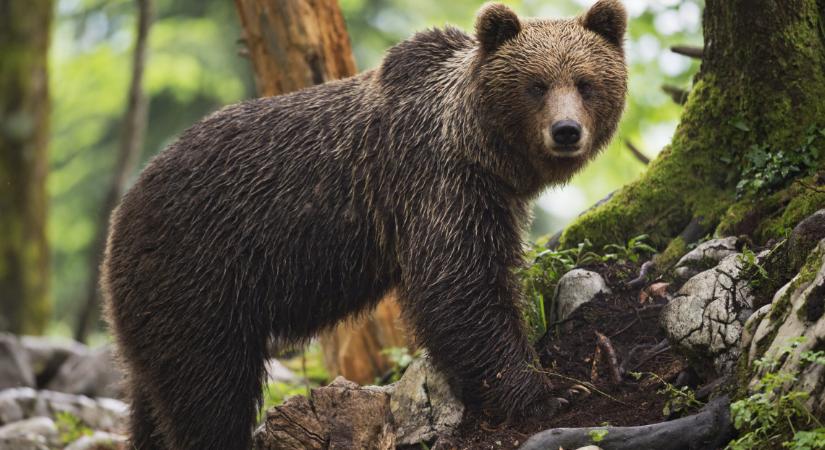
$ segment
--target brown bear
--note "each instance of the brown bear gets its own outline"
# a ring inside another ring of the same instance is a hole
[[[565,182],[609,141],[624,107],[627,77],[623,51],[626,14],[619,0],[601,0],[581,17],[565,20],[522,20],[505,5],[489,4],[478,13],[474,38],[452,27],[422,32],[390,49],[379,68],[349,78],[278,97],[257,99],[230,106],[198,122],[150,162],[113,215],[102,280],[108,318],[129,376],[132,445],[137,449],[248,450],[259,404],[268,339],[290,344],[303,341],[342,320],[370,310],[389,289],[398,288],[406,320],[439,369],[448,375],[467,404],[511,418],[542,411],[552,399],[548,379],[536,369],[536,356],[524,333],[515,268],[522,263],[522,237],[530,216],[530,203],[546,186]]]

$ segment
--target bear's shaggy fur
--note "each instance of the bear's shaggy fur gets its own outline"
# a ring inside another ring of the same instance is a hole
[[[538,411],[550,400],[550,382],[533,367],[536,357],[524,334],[515,269],[522,263],[522,236],[529,219],[529,203],[546,185],[564,182],[599,151],[613,134],[625,100],[626,72],[622,47],[626,16],[618,0],[601,0],[585,16],[568,20],[522,20],[503,5],[487,5],[478,15],[475,38],[452,28],[422,32],[390,49],[379,69],[284,96],[252,100],[223,109],[190,128],[150,163],[113,215],[102,280],[108,318],[128,372],[132,407],[131,435],[135,449],[248,449],[259,402],[268,339],[298,343],[346,318],[370,310],[388,289],[398,288],[406,319],[439,368],[450,376],[466,403],[513,417]],[[580,146],[560,148],[553,143],[549,128],[560,119],[576,119],[583,127]]]

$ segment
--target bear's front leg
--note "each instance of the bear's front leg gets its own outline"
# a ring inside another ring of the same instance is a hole
[[[413,218],[408,219],[399,240],[399,255],[402,272],[402,308],[418,339],[428,350],[434,364],[461,388],[461,397],[468,406],[481,408],[508,419],[552,409],[549,380],[539,369],[537,356],[526,337],[519,300],[520,290],[514,270],[521,260],[520,229],[516,221],[518,213],[510,211],[501,203],[472,197],[473,192],[463,192],[460,204],[443,204],[457,197],[443,198],[424,208]]]

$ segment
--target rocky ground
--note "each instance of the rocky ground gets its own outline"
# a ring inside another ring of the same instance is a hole
[[[362,387],[341,378],[269,410],[254,436],[257,449],[351,448],[518,449],[562,448],[655,449],[779,448],[801,430],[811,430],[808,446],[796,445],[800,449],[825,448],[825,215],[825,209],[800,222],[787,239],[756,246],[745,236],[707,240],[698,244],[674,264],[656,268],[656,258],[590,258],[554,281],[551,301],[545,302],[547,327],[535,341],[543,369],[554,382],[561,406],[557,414],[520,423],[494,424],[482,413],[467,414],[440,374],[434,371],[425,357],[415,360],[397,384]],[[122,449],[126,408],[116,384],[121,377],[108,347],[93,349],[74,343],[58,343],[41,338],[1,335],[0,340],[0,449]],[[273,375],[283,380],[284,370],[273,360]]]
[[[787,239],[758,246],[746,236],[712,239],[697,244],[676,263],[662,268],[651,262],[591,261],[561,276],[547,307],[551,323],[536,343],[544,370],[554,381],[563,406],[557,414],[520,423],[495,424],[482,414],[463,414],[463,408],[424,360],[412,365],[399,383],[385,387],[359,387],[339,379],[332,387],[315,389],[308,398],[295,398],[271,410],[255,437],[259,449],[301,448],[565,449],[774,449],[793,439],[792,449],[825,449],[825,209],[800,222]]]

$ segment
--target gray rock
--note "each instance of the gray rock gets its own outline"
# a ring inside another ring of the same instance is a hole
[[[51,450],[42,437],[35,436],[30,439],[25,437],[5,438],[0,438],[0,450]]]
[[[19,441],[26,440],[40,444],[45,444],[51,446],[57,446],[60,440],[58,430],[56,424],[51,418],[45,417],[37,417],[11,423],[4,426],[0,427],[0,442],[9,441]]]
[[[818,244],[820,240],[825,239],[825,209],[822,209],[803,220],[796,225],[792,231],[788,239],[788,248],[787,252],[790,267],[795,271],[799,270],[805,261],[806,257],[814,247]]]
[[[55,418],[58,412],[68,412],[78,417],[81,421],[92,429],[107,430],[112,430],[117,428],[125,422],[128,407],[122,402],[114,399],[101,399],[95,400],[88,397],[51,391],[36,391],[30,388],[16,388],[0,391],[0,425],[34,417],[48,417]]]
[[[814,416],[822,417],[825,413],[825,365],[804,362],[801,358],[802,353],[821,350],[821,343],[825,341],[825,239],[822,239],[812,252],[814,267],[808,267],[777,292],[772,302],[764,307],[766,311],[753,319],[753,323],[748,323],[748,328],[755,328],[753,335],[742,341],[742,351],[747,354],[746,369],[753,373],[749,386],[752,390],[767,370],[798,375],[782,386],[783,392],[798,391],[810,393],[806,406]],[[772,367],[766,365],[758,366],[754,363],[760,358],[781,363]],[[815,276],[811,276],[810,268],[814,270]]]
[[[394,389],[391,395],[390,405],[396,425],[396,445],[417,445],[421,442],[428,442],[439,434],[449,434],[460,424],[465,407],[453,394],[445,377],[434,369],[427,358],[419,358],[409,366],[400,380],[393,385]]]
[[[35,378],[28,355],[17,337],[10,334],[2,333],[0,336],[0,389],[23,387],[35,387]]]
[[[57,374],[47,387],[50,390],[79,395],[85,395],[91,397],[101,397],[120,398],[122,394],[121,383],[123,376],[113,356],[113,349],[110,344],[90,351],[70,356],[62,365]]]
[[[724,258],[718,266],[700,273],[688,280],[663,309],[660,317],[661,323],[671,342],[684,351],[698,363],[701,370],[711,366],[717,374],[731,374],[739,354],[739,342],[744,324],[753,311],[753,299],[748,281],[740,278],[742,269],[738,253]]]
[[[39,388],[45,388],[45,386],[57,373],[63,363],[71,357],[83,354],[89,351],[87,346],[71,340],[62,340],[39,336],[24,336],[19,339],[27,353]]]
[[[554,294],[554,300],[553,321],[557,321],[564,320],[578,308],[582,305],[591,301],[599,294],[609,294],[610,290],[607,286],[603,278],[597,273],[582,269],[573,269],[560,278]]]
[[[296,375],[289,369],[285,366],[277,359],[271,357],[266,364],[266,369],[269,382],[292,382],[297,381],[299,377]]]
[[[81,437],[64,448],[67,450],[117,450],[126,448],[127,438],[124,436],[118,434],[96,431],[93,434]]]
[[[674,270],[675,275],[681,280],[686,280],[696,275],[705,270],[711,269],[717,265],[725,258],[738,252],[736,248],[738,240],[735,236],[725,238],[710,240],[700,244],[695,248],[683,256],[677,263]]]

